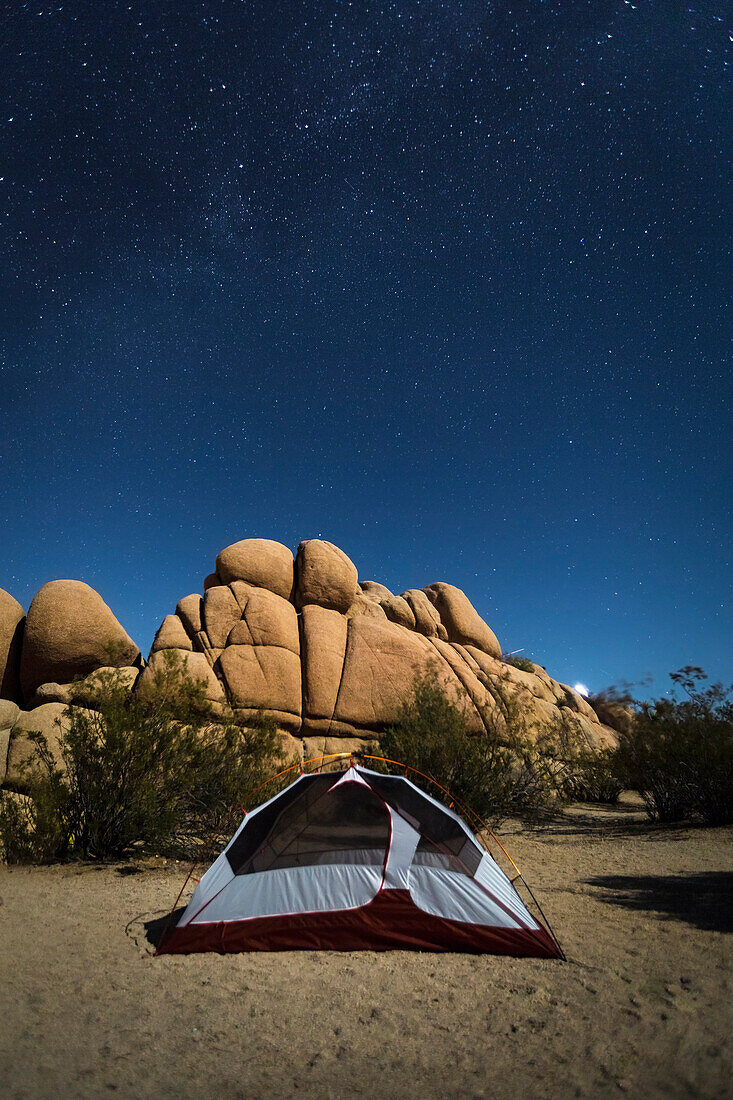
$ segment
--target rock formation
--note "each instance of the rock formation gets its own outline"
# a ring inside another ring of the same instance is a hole
[[[0,590],[0,698],[20,702],[22,698],[20,684],[20,663],[22,639],[25,622],[25,613],[21,605],[7,592]]]
[[[444,581],[395,595],[377,581],[359,581],[356,567],[341,549],[323,540],[306,540],[295,555],[286,547],[266,539],[245,539],[222,550],[201,594],[186,595],[160,625],[143,672],[139,651],[102,599],[90,587],[77,581],[55,581],[43,586],[32,602],[26,619],[14,598],[0,591],[0,782],[22,791],[19,765],[25,756],[29,729],[53,732],[66,704],[95,706],[95,671],[112,664],[132,691],[151,691],[166,652],[175,653],[195,679],[202,681],[215,709],[231,708],[236,720],[247,726],[260,711],[273,716],[289,749],[304,757],[352,749],[376,741],[410,694],[416,677],[431,677],[462,707],[475,733],[502,723],[514,700],[520,705],[529,723],[539,729],[569,715],[593,747],[613,743],[614,735],[582,697],[535,665],[527,672],[503,661],[499,641],[463,592]]]
[[[118,622],[110,609],[92,588],[78,580],[56,580],[45,584],[33,599],[27,615],[20,664],[20,679],[24,697],[28,699],[40,685],[52,681],[67,683],[105,665],[130,666],[141,657],[138,648]]]

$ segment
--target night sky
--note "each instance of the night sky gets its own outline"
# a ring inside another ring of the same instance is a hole
[[[352,556],[362,579],[378,579],[397,592],[445,579],[463,588],[509,652],[520,648],[560,679],[594,688],[651,675],[663,691],[667,672],[692,661],[718,678],[731,679],[731,263],[731,23],[723,3],[664,0],[488,0],[115,2],[5,3],[0,10],[0,164],[1,510],[0,583],[25,605],[49,578],[78,577],[97,589],[146,654],[158,624],[182,595],[199,590],[219,548],[245,537],[330,539]]]

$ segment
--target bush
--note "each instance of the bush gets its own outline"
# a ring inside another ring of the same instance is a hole
[[[505,663],[510,665],[520,670],[531,673],[535,673],[535,663],[528,658],[517,655],[510,655],[505,659]]]
[[[567,763],[567,775],[564,785],[565,794],[574,801],[598,804],[616,804],[625,785],[619,776],[616,764],[616,750],[611,748],[594,750],[588,747],[579,750]]]
[[[0,858],[9,864],[34,863],[43,863],[52,861],[63,847],[60,818],[56,810],[59,792],[52,788],[44,789],[36,799],[6,791],[0,793]]]
[[[185,853],[198,849],[209,836],[221,829],[232,807],[242,805],[246,792],[263,781],[282,764],[274,723],[262,719],[254,730],[242,730],[227,719],[215,718],[202,686],[185,675],[181,661],[170,653],[147,694],[132,693],[119,684],[113,671],[104,675],[96,711],[72,707],[65,712],[69,728],[59,735],[63,768],[57,767],[43,738],[39,735],[28,773],[33,809],[20,812],[3,804],[0,808],[0,836],[8,859],[42,861],[72,857],[120,858],[134,849]]]
[[[396,722],[380,738],[380,754],[414,768],[430,777],[483,819],[495,824],[510,815],[534,821],[556,808],[558,799],[562,797],[563,765],[558,759],[560,740],[556,731],[538,736],[527,724],[517,702],[504,703],[502,719],[491,722],[486,733],[471,733],[465,712],[449,699],[440,686],[427,679],[417,679],[414,685],[412,696],[402,707]],[[429,793],[449,804],[451,798],[437,787]],[[367,767],[375,767],[374,762],[366,760]]]
[[[630,730],[622,734],[616,756],[617,774],[624,783],[641,794],[650,819],[667,823],[695,817],[711,825],[733,823],[733,704],[730,691],[717,684],[704,688],[705,672],[694,666],[688,666],[671,675],[672,682],[686,693],[686,698],[663,698],[640,704]]]

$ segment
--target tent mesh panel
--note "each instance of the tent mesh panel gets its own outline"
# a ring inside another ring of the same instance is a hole
[[[413,859],[414,865],[445,869],[473,877],[481,857],[476,858],[475,848],[467,838],[461,851],[457,854],[442,845],[433,843],[427,836],[421,835]]]
[[[369,773],[366,778],[368,782],[396,812],[400,813],[421,835],[416,854],[415,863],[424,862],[420,855],[430,853],[431,860],[441,853],[445,860],[439,865],[474,875],[482,859],[483,851],[477,842],[472,841],[462,827],[449,814],[433,804],[422,794],[413,788],[401,777]]]
[[[338,773],[304,775],[288,787],[266,807],[247,820],[236,838],[226,851],[226,857],[234,873],[239,873],[239,868],[250,859],[261,846],[278,819],[290,805],[298,800],[319,797],[339,780]]]
[[[385,862],[390,835],[390,819],[384,804],[372,791],[360,784],[349,783],[325,790],[319,786],[309,786],[301,797],[291,802],[278,816],[269,832],[256,849],[235,870],[237,876],[278,869],[337,863],[381,865]]]

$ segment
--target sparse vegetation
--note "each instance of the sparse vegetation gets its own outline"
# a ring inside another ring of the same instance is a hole
[[[451,701],[441,688],[428,680],[416,680],[412,696],[402,707],[396,722],[380,738],[380,754],[407,764],[430,777],[480,814],[494,820],[506,814],[512,798],[511,757],[508,747],[497,738],[470,735],[466,714]],[[438,787],[429,793],[444,801],[448,801]]]
[[[586,747],[580,749],[568,763],[565,793],[575,801],[598,804],[616,804],[625,786],[616,768],[616,749],[611,748],[593,749]]]
[[[58,772],[49,773],[48,781],[34,785],[34,798],[6,791],[0,792],[0,855],[8,864],[39,863],[53,862],[64,848],[63,825],[58,808],[63,799],[63,791],[59,789]]]
[[[555,729],[538,731],[529,726],[521,705],[514,699],[505,701],[502,714],[489,721],[487,732],[473,733],[465,712],[448,698],[440,686],[429,680],[416,680],[411,698],[403,706],[397,721],[380,737],[381,754],[413,767],[429,776],[482,818],[494,824],[511,815],[534,821],[552,812],[566,796],[566,781],[571,744],[577,747],[576,732],[560,722]],[[444,801],[451,800],[437,788],[431,793]]]
[[[694,820],[713,825],[733,822],[733,702],[730,691],[717,684],[704,687],[705,672],[693,666],[672,674],[672,681],[685,695],[634,703],[628,691],[608,691],[592,699],[603,719],[612,717],[620,740],[617,748],[596,749],[589,745],[574,715],[564,708],[555,724],[531,729],[515,696],[505,701],[504,714],[485,734],[470,733],[466,716],[434,683],[418,681],[397,722],[381,737],[381,753],[425,772],[480,815],[494,823],[510,815],[532,820],[559,808],[564,800],[615,804],[624,788],[636,790],[643,798],[650,819],[662,822]],[[613,715],[604,712],[603,705],[613,709]]]
[[[96,710],[68,707],[59,736],[61,767],[43,736],[35,735],[34,751],[25,766],[29,797],[5,793],[0,798],[0,844],[7,862],[43,862],[73,858],[122,858],[133,852],[196,853],[210,836],[225,832],[230,810],[244,806],[246,795],[283,765],[275,724],[264,717],[250,730],[212,712],[202,685],[189,679],[171,654],[149,691],[131,693],[113,669],[100,673]],[[712,825],[733,822],[733,698],[720,684],[705,686],[705,673],[692,665],[671,675],[678,695],[633,704],[629,694],[610,691],[591,700],[604,719],[603,703],[617,708],[618,748],[597,750],[589,746],[574,715],[564,708],[556,724],[531,727],[516,694],[496,692],[497,707],[484,732],[474,732],[465,712],[433,682],[419,679],[395,722],[382,736],[376,754],[398,760],[424,773],[452,793],[446,796],[436,787],[432,793],[447,802],[453,797],[493,824],[511,815],[534,821],[558,809],[563,801],[615,802],[624,787],[640,792],[650,818],[663,823],[694,819]]]
[[[628,731],[622,733],[613,765],[620,781],[642,794],[649,818],[663,822],[697,819],[709,825],[733,823],[733,701],[730,690],[718,683],[704,687],[705,673],[695,666],[688,666],[671,675],[672,682],[685,693],[683,698],[672,696],[638,704],[634,718]]]
[[[510,665],[520,670],[531,673],[535,673],[535,663],[531,660],[529,658],[518,655],[510,655],[504,658],[505,663]]]
[[[132,851],[187,852],[197,850],[210,835],[220,829],[233,806],[242,806],[246,793],[265,779],[282,764],[275,723],[263,718],[255,729],[245,730],[213,713],[201,685],[187,677],[171,653],[146,694],[130,693],[111,672],[103,674],[96,711],[71,706],[66,712],[67,728],[59,733],[63,767],[58,766],[43,736],[35,736],[34,753],[26,766],[30,800],[4,798],[0,804],[0,839],[8,862],[41,862],[78,857],[102,859],[123,857]]]

